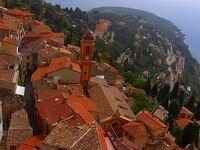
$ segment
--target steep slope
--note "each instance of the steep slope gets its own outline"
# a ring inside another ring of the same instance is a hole
[[[169,80],[176,80],[177,77],[176,74],[179,73],[184,85],[191,86],[193,91],[198,95],[200,95],[200,66],[196,59],[193,58],[187,46],[184,42],[184,35],[174,24],[167,20],[159,17],[151,13],[139,10],[127,8],[119,7],[99,7],[91,10],[89,14],[92,19],[94,24],[94,20],[98,21],[98,18],[104,17],[112,22],[109,32],[116,32],[115,42],[121,44],[120,51],[121,55],[117,56],[127,56],[126,54],[131,52],[125,50],[128,48],[131,50],[132,55],[130,55],[127,67],[126,69],[137,72],[140,72],[146,68],[155,74],[157,72],[158,74],[164,72],[167,74],[167,71],[171,72],[172,74]],[[152,62],[154,61],[162,59],[161,65]],[[111,56],[118,54],[118,50],[113,53],[111,51]],[[124,26],[120,25],[119,26],[119,22],[125,22]],[[132,66],[131,67],[131,62],[134,62]],[[134,61],[129,61],[132,59]]]

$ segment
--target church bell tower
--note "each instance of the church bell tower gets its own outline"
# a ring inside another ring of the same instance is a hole
[[[87,30],[82,39],[81,44],[80,61],[81,72],[81,76],[80,83],[84,85],[87,85],[90,79],[92,66],[92,60],[94,44],[94,37],[92,33],[92,31],[88,30]]]

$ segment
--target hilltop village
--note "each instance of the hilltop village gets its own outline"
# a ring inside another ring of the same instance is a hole
[[[170,125],[165,121],[169,113],[164,106],[159,106],[154,110],[141,110],[136,114],[134,114],[129,104],[129,98],[127,94],[144,95],[146,91],[131,86],[127,87],[124,86],[125,78],[121,76],[116,68],[106,63],[100,63],[93,60],[93,56],[94,44],[96,37],[101,38],[108,29],[111,23],[110,21],[102,18],[96,26],[96,31],[87,30],[82,37],[80,47],[73,45],[64,45],[64,33],[55,33],[50,27],[39,21],[34,19],[34,14],[20,9],[7,9],[0,6],[0,108],[0,136],[1,142],[0,149],[16,150],[144,150],[184,150],[176,144],[176,139],[169,131]],[[194,123],[193,114],[187,107],[182,106],[174,124],[182,130],[188,125]],[[111,42],[115,34],[111,34]],[[145,76],[149,74],[144,72]]]

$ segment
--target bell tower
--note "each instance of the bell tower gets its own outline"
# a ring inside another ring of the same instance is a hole
[[[90,79],[92,66],[92,60],[94,44],[94,38],[92,32],[89,30],[87,30],[82,39],[81,44],[80,60],[81,76],[80,83],[86,85],[87,85]]]

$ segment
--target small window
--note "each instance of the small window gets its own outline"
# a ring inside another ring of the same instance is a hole
[[[29,56],[27,56],[27,60],[29,60]]]
[[[86,49],[85,55],[88,56],[89,56],[90,48],[90,46],[87,46]]]

